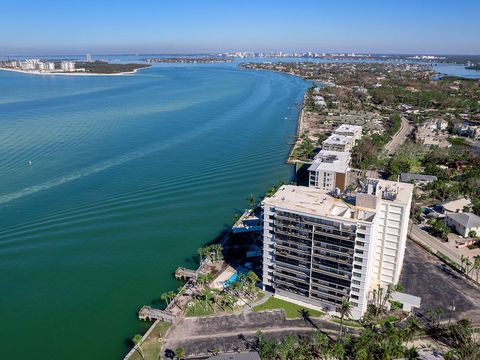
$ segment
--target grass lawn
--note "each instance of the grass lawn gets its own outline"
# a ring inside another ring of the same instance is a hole
[[[318,317],[324,314],[320,311],[315,310],[303,307],[299,305],[282,300],[274,297],[270,297],[266,302],[253,308],[252,311],[256,312],[260,311],[278,309],[283,309],[285,312],[287,318],[296,318],[300,317],[299,311],[302,309],[307,309],[311,317]]]
[[[383,318],[376,322],[376,324],[380,325],[384,325],[385,323],[390,322],[398,321],[399,319],[398,317],[393,315],[390,315]]]
[[[159,359],[162,343],[162,339],[167,331],[170,327],[172,323],[166,322],[159,322],[147,338],[141,345],[142,350],[146,360],[155,360]],[[138,352],[138,351],[135,351],[129,360],[143,360]]]
[[[228,307],[224,309],[219,307],[219,306],[214,304],[212,300],[209,301],[207,308],[205,308],[205,300],[195,300],[191,302],[193,302],[194,306],[189,306],[185,313],[186,316],[189,317],[203,316],[221,314],[226,314],[231,313],[240,309],[236,307],[233,309]]]
[[[345,326],[349,327],[353,327],[362,328],[363,327],[359,322],[351,320],[344,319],[343,324]],[[331,320],[335,323],[340,324],[341,322],[339,318],[334,318]]]
[[[189,306],[185,313],[186,317],[204,316],[213,314],[213,311],[209,304],[205,310],[205,303],[203,300],[200,304],[200,302],[196,300],[194,301],[193,302],[194,306]]]
[[[255,302],[260,300],[265,297],[266,294],[261,290],[259,289],[257,289],[257,295],[255,301]]]

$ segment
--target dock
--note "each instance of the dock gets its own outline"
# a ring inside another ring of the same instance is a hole
[[[149,306],[145,305],[140,310],[138,314],[138,318],[141,320],[158,320],[170,322],[174,323],[176,319],[176,316],[165,311],[153,308]]]
[[[182,267],[179,267],[175,272],[175,278],[180,279],[191,279],[196,280],[198,276],[198,270],[193,270]]]

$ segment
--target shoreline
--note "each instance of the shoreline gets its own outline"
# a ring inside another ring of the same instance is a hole
[[[144,67],[135,69],[132,71],[127,72],[111,73],[110,74],[106,73],[98,73],[76,72],[48,72],[32,71],[28,71],[17,69],[13,69],[0,67],[0,70],[26,74],[29,75],[37,75],[58,76],[56,75],[65,76],[114,76],[131,75],[135,74],[139,70],[149,68],[150,67]]]
[[[308,89],[307,89],[304,94],[300,111],[297,118],[297,123],[295,135],[295,142],[291,145],[291,149],[289,153],[287,158],[286,163],[290,165],[296,165],[298,161],[293,159],[293,154],[297,146],[298,141],[304,120],[304,113],[306,97]]]

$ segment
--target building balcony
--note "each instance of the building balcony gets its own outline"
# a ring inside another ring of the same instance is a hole
[[[314,264],[312,267],[312,271],[316,272],[317,273],[328,275],[340,278],[346,280],[350,280],[351,276],[351,274],[344,271],[334,269],[317,265]]]

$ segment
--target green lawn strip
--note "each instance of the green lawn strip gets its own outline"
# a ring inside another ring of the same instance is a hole
[[[376,322],[377,325],[383,325],[388,322],[398,321],[399,319],[398,317],[393,315],[390,315],[383,318]]]
[[[363,326],[358,322],[351,320],[344,320],[343,323],[344,326],[351,327],[362,328]],[[339,318],[332,318],[332,321],[335,323],[340,324],[341,322]]]
[[[205,301],[201,300],[196,300],[192,301],[193,305],[188,307],[185,313],[186,317],[193,317],[224,314],[232,313],[240,309],[237,307],[232,308],[226,307],[228,308],[223,309],[214,304],[213,301],[209,301],[206,309],[205,306]]]
[[[185,314],[187,317],[204,316],[210,315],[214,313],[213,309],[211,308],[210,303],[205,309],[205,302],[203,301],[199,301],[195,300],[191,302],[192,306],[189,306]]]
[[[156,360],[159,358],[161,349],[161,340],[171,325],[171,323],[160,321],[157,325],[152,331],[147,338],[141,345],[142,350],[146,360]],[[130,358],[130,360],[143,360],[138,352],[139,351],[135,351]]]
[[[258,288],[256,299],[253,301],[255,302],[259,301],[264,298],[266,294],[262,291],[259,289]]]
[[[279,309],[283,309],[285,312],[287,318],[299,318],[300,314],[299,313],[301,309],[306,309],[311,317],[318,317],[324,314],[320,311],[315,310],[303,307],[299,305],[292,303],[273,297],[271,297],[264,303],[254,307],[252,311],[256,312],[261,311]]]

